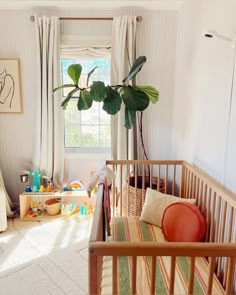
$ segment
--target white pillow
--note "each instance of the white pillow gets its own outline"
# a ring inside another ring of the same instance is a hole
[[[150,223],[157,226],[161,227],[162,219],[165,209],[171,204],[177,202],[188,202],[192,204],[196,204],[196,200],[194,199],[189,199],[177,197],[170,195],[164,194],[158,191],[148,188],[147,187],[145,201],[142,210],[140,218],[140,220]]]

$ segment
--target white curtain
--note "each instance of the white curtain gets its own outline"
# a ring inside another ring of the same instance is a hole
[[[11,209],[13,205],[11,200],[7,192],[5,187],[2,172],[0,168],[0,215],[2,214],[5,214],[5,216],[7,215],[9,217],[13,216],[15,212]],[[0,216],[0,220],[1,220],[1,216]],[[0,230],[1,232],[1,227]]]
[[[60,31],[59,20],[57,16],[47,17],[45,16],[41,17],[35,17],[35,26],[37,53],[37,58],[36,71],[38,82],[37,81],[36,104],[36,108],[35,112],[36,116],[35,142],[34,169],[35,170],[45,174],[51,178],[56,186],[62,185],[63,179],[64,162],[63,127],[63,112],[61,108],[61,94],[58,90],[53,96],[53,89],[61,84],[60,77],[60,60],[59,55]]]
[[[135,53],[136,55],[136,16],[123,16],[113,18],[112,39],[111,66],[111,84],[122,84],[122,81],[128,73],[131,66],[136,58]],[[137,143],[133,141],[136,137],[135,126],[131,130],[127,130],[124,126],[125,119],[124,112],[124,105],[121,110],[117,115],[113,116],[112,117],[111,135],[112,137],[112,158],[121,160],[134,159],[135,155],[135,148],[137,148]]]

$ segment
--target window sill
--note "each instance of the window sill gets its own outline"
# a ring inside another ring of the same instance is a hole
[[[66,159],[91,159],[98,160],[111,159],[111,154],[109,153],[77,153],[65,152],[64,157]]]

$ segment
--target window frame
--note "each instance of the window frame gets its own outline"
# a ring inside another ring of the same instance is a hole
[[[63,129],[64,133],[64,143],[63,141],[64,149],[65,159],[76,159],[80,158],[84,159],[87,158],[102,159],[105,157],[110,159],[111,153],[111,147],[65,147],[65,125]],[[86,38],[82,38],[78,36],[69,36],[62,38],[62,45],[64,44],[63,39],[67,41],[64,43],[70,44],[70,41],[73,40],[73,44],[78,43],[81,48],[88,47],[95,48],[90,43],[96,44],[96,48],[106,48],[110,50],[110,45],[108,48],[108,44],[111,44],[110,37],[104,36],[98,39],[98,36],[94,37]],[[70,60],[74,59],[75,60],[80,58],[83,59],[98,59],[102,56],[94,56],[92,57],[88,55],[87,57],[82,53],[80,57],[78,56],[73,57],[73,53],[68,55],[64,54],[62,49],[61,51],[60,60],[62,66],[62,60]],[[106,57],[104,54],[104,58],[111,58],[110,52],[108,51]],[[75,95],[75,97],[71,99],[79,99]],[[62,68],[61,73],[62,75]],[[111,126],[111,119],[110,124]]]

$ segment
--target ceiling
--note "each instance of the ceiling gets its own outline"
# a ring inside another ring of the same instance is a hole
[[[147,7],[157,9],[163,9],[178,10],[181,6],[184,0],[122,0],[92,0],[93,1],[87,0],[46,0],[9,0],[3,1],[5,0],[0,0],[0,9],[14,9],[30,7],[41,7],[39,6],[48,7],[50,6],[57,7],[107,7],[105,8],[114,7],[134,6],[139,7]]]

